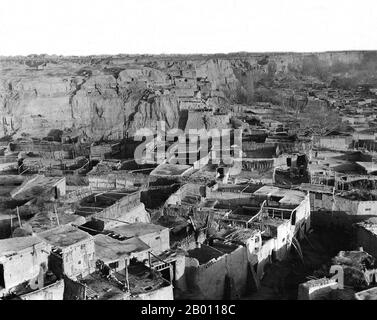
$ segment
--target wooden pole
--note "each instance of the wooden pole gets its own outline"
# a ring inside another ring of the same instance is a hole
[[[128,292],[130,291],[129,282],[128,269],[128,265],[126,261],[125,273],[126,271],[126,283]]]
[[[60,224],[57,212],[56,204],[55,203],[54,208],[55,215],[57,222],[58,226],[60,226]]]
[[[17,211],[17,213],[19,225],[20,228],[22,228],[21,220],[20,217],[19,212],[19,208],[17,205],[17,209],[16,207]]]
[[[12,236],[13,224],[12,213],[10,213],[10,228],[11,234]]]

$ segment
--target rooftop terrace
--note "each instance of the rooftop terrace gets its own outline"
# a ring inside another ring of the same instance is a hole
[[[128,238],[139,237],[148,234],[153,233],[160,232],[166,229],[166,228],[160,225],[148,223],[134,223],[130,224],[125,224],[115,227],[108,231],[111,231],[126,237]]]
[[[204,264],[213,259],[215,259],[223,255],[224,255],[224,253],[210,246],[203,245],[199,248],[197,248],[188,251],[189,256],[198,260],[200,264]]]
[[[102,234],[94,235],[95,250],[95,254],[97,258],[101,260],[105,263],[110,263],[118,261],[121,259],[126,259],[130,258],[133,253],[137,253],[151,250],[150,247],[138,238],[136,237],[122,241],[115,239],[110,236]]]
[[[11,192],[12,198],[17,199],[31,199],[40,196],[49,191],[59,183],[66,179],[65,178],[59,177],[48,177],[41,175],[37,175],[26,180],[18,187]]]
[[[169,164],[161,164],[151,172],[151,175],[156,176],[172,177],[177,176],[182,176],[188,173],[193,167],[189,165]]]
[[[123,198],[136,195],[139,189],[132,188],[130,189],[125,189],[110,191],[106,192],[94,193],[84,198],[79,202],[79,206],[76,210],[76,214],[80,215],[85,217],[93,214],[94,213],[100,212],[109,207],[113,205],[119,201]]]
[[[62,226],[46,231],[39,233],[38,237],[44,240],[48,243],[56,247],[61,248],[66,248],[70,246],[81,242],[90,239],[92,236],[85,232],[75,227],[68,225]]]
[[[18,237],[14,238],[2,239],[0,241],[0,257],[3,256],[15,254],[19,253],[19,252],[28,248],[33,251],[34,246],[43,242],[43,240],[35,236],[28,236],[26,237]]]
[[[101,300],[123,300],[127,292],[127,286],[126,284],[127,278],[125,274],[117,272],[113,274],[113,278],[107,279],[99,272],[94,272],[83,279],[82,282],[89,287],[91,297]],[[128,278],[130,293],[131,295],[135,295],[152,292],[168,285],[167,281],[163,279],[161,275],[140,263],[128,265]]]
[[[298,205],[304,200],[306,195],[304,192],[296,190],[289,189],[285,189],[273,186],[264,186],[254,192],[254,195],[275,198],[280,204],[287,205]]]

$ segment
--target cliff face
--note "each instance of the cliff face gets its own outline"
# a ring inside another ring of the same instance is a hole
[[[182,103],[201,103],[214,106],[233,100],[237,103],[237,95],[242,94],[245,99],[252,102],[259,87],[274,87],[274,81],[279,78],[295,78],[301,75],[317,77],[321,81],[326,81],[335,74],[349,77],[350,73],[363,73],[363,81],[370,76],[364,74],[366,69],[375,71],[377,60],[376,52],[337,52],[335,53],[301,54],[290,53],[278,54],[240,54],[209,56],[160,56],[68,57],[55,57],[41,56],[4,58],[0,59],[0,137],[10,135],[17,137],[25,134],[34,137],[45,137],[52,130],[78,129],[83,134],[94,139],[121,137],[125,134],[131,135],[139,128],[156,126],[157,121],[164,120],[169,128],[179,126],[182,121]]]

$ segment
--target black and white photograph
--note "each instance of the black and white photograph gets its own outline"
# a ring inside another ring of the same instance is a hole
[[[207,315],[240,319],[240,305],[245,302],[255,308],[264,300],[377,300],[377,2],[373,0],[314,1],[307,0],[0,0],[0,300],[130,300],[121,304],[122,311],[137,305],[134,320],[153,315],[157,318],[193,318]],[[11,302],[15,309],[22,301]]]

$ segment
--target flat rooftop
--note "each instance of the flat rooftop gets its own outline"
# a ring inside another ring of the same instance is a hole
[[[133,173],[140,173],[149,174],[158,165],[154,164],[138,164],[134,159],[130,160],[120,161],[122,160],[117,160],[105,159],[107,160],[102,160],[87,174],[90,176],[98,176],[110,174],[112,173],[117,174],[124,176],[130,175]]]
[[[94,193],[84,198],[79,202],[79,206],[76,210],[76,214],[83,216],[88,216],[94,213],[100,212],[105,209],[113,205],[117,202],[126,197],[130,195],[138,192],[138,188],[134,188],[130,189],[124,189],[111,191]]]
[[[199,204],[201,201],[201,196],[199,195],[186,195],[182,198],[181,203],[184,205],[199,205]]]
[[[66,178],[64,177],[48,177],[41,175],[37,175],[25,181],[18,187],[11,192],[12,198],[17,199],[31,199],[40,196],[44,193],[50,190],[60,182]]]
[[[113,276],[118,280],[117,282],[109,280],[98,272],[94,272],[83,279],[83,282],[89,287],[91,296],[95,295],[98,300],[123,300],[124,295],[127,295],[126,282],[126,275],[118,272],[113,273]],[[132,264],[128,267],[128,278],[130,290],[130,294],[134,295],[152,292],[168,285],[167,281],[162,278],[160,274],[152,270],[140,263]]]
[[[9,186],[7,185],[14,186],[21,185],[24,181],[26,179],[25,176],[21,175],[16,175],[4,174],[6,175],[1,175],[0,184],[0,186]]]
[[[358,292],[355,294],[355,298],[358,300],[377,300],[377,287],[372,287],[374,288],[369,288],[369,289]]]
[[[307,191],[317,193],[321,193],[332,194],[333,192],[333,187],[325,185],[314,184],[306,183],[302,183],[299,188],[299,189],[303,191]]]
[[[345,191],[338,194],[340,197],[354,201],[377,201],[377,195],[367,190],[353,189],[349,191]]]
[[[188,251],[189,257],[191,257],[197,259],[201,265],[206,263],[213,259],[216,259],[221,256],[225,254],[224,253],[216,249],[206,245],[202,245],[200,248],[196,248]]]
[[[332,285],[336,283],[336,281],[335,280],[324,277],[324,278],[310,280],[306,282],[301,284],[301,286],[305,287],[309,289],[312,288],[319,287],[327,285]]]
[[[217,172],[216,170],[217,166],[209,164],[207,164],[207,165],[192,173],[189,178],[190,181],[199,181],[197,182],[215,180],[216,178]]]
[[[237,181],[263,181],[272,181],[273,175],[273,169],[269,169],[271,170],[263,171],[254,171],[242,170],[241,172],[236,178]]]
[[[43,240],[35,236],[29,236],[25,237],[18,237],[5,239],[1,239],[0,242],[0,257],[3,256],[14,254],[25,249],[30,248],[30,249],[34,246],[38,244],[43,242]]]
[[[250,207],[252,206],[240,206],[242,207],[238,207],[234,210],[233,210],[231,214],[235,216],[245,216],[250,218],[254,216],[260,212],[260,206]]]
[[[63,226],[39,233],[38,236],[43,239],[48,243],[56,247],[61,248],[65,248],[93,237],[91,235],[75,227],[68,225]]]
[[[370,161],[369,162],[365,162],[357,161],[359,162],[355,162],[366,170],[368,174],[373,172],[377,171],[377,164]]]
[[[241,222],[246,223],[250,221],[251,220],[253,216],[237,214],[229,214],[221,219],[223,220],[221,221],[228,222],[226,221]]]
[[[107,230],[119,234],[128,238],[139,237],[147,234],[159,232],[168,228],[159,225],[148,223],[133,223],[131,224],[126,224]]]
[[[277,227],[285,223],[289,223],[289,220],[278,218],[280,217],[264,217],[262,221],[262,224],[271,226],[276,227]]]
[[[150,175],[155,176],[163,176],[167,177],[174,176],[182,176],[190,171],[193,167],[189,165],[171,164],[161,164],[153,170],[150,174]]]
[[[138,238],[136,237],[122,241],[113,238],[107,235],[102,234],[98,234],[94,236],[95,249],[95,253],[96,257],[106,263],[111,263],[119,260],[123,258],[128,258],[134,253],[138,253],[150,250],[150,247]]]
[[[298,205],[304,200],[306,195],[304,192],[296,190],[280,188],[275,186],[264,186],[254,192],[254,195],[261,196],[272,197],[270,196],[281,198],[278,202],[282,204],[289,205]]]
[[[225,236],[226,240],[228,241],[245,244],[249,239],[260,233],[259,229],[255,228],[256,229],[245,228],[241,228],[230,232],[230,233]]]
[[[58,208],[56,213],[52,211],[46,211],[40,212],[34,215],[31,219],[26,222],[32,227],[33,232],[38,233],[52,229],[57,227],[60,225],[71,225],[69,224],[81,225],[87,223],[84,217],[70,213],[65,212],[65,211]]]
[[[250,184],[218,184],[218,187],[216,191],[220,192],[224,192],[245,193],[249,193],[251,194],[260,189],[260,185]]]
[[[95,272],[85,277],[82,281],[87,287],[86,293],[87,299],[110,300],[122,300],[126,293],[124,286],[122,288],[120,285],[113,282],[104,277],[100,272]]]

